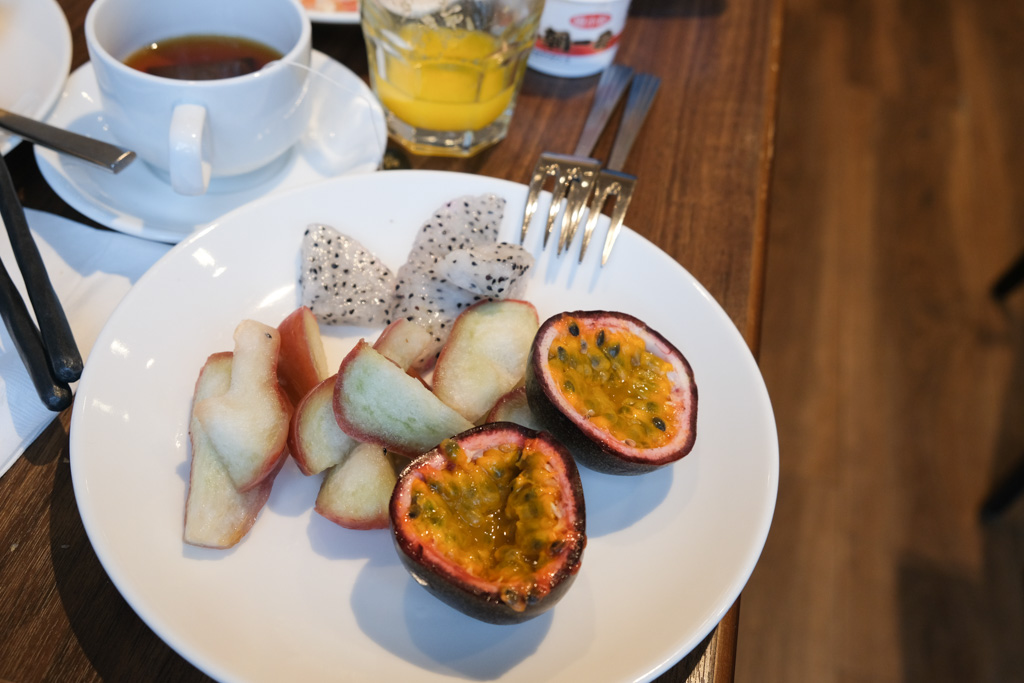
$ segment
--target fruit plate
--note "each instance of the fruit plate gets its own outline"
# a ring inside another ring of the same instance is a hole
[[[625,230],[604,270],[594,250],[582,266],[540,249],[541,227],[535,224],[525,245],[538,257],[526,295],[543,318],[563,310],[595,308],[630,312],[667,336],[691,361],[700,393],[697,443],[689,456],[667,468],[636,477],[619,477],[582,470],[589,541],[576,582],[555,609],[522,625],[494,626],[475,621],[437,601],[404,572],[387,531],[350,531],[334,525],[312,511],[320,478],[302,476],[291,461],[282,470],[266,507],[247,537],[229,552],[186,547],[180,538],[189,467],[188,427],[191,395],[200,368],[210,353],[231,349],[233,328],[245,317],[276,325],[299,304],[297,277],[301,234],[309,222],[325,222],[356,238],[394,269],[404,260],[415,232],[443,203],[460,196],[493,192],[507,199],[502,237],[512,242],[522,215],[526,186],[485,177],[430,171],[393,171],[333,179],[267,198],[229,214],[171,249],[128,293],[97,339],[77,393],[70,434],[71,464],[76,498],[88,536],[113,583],[143,620],[174,649],[208,675],[224,681],[337,680],[649,680],[675,663],[711,631],[739,595],[762,550],[773,515],[778,481],[777,433],[768,395],[756,363],[730,319],[703,287],[673,259],[632,231]],[[378,328],[323,327],[328,360],[333,367],[360,337],[375,338]]]

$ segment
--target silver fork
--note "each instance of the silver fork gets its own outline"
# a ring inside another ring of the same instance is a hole
[[[613,64],[604,71],[598,84],[592,106],[575,150],[572,155],[557,154],[548,152],[542,153],[531,176],[519,243],[524,243],[529,226],[538,206],[540,195],[547,178],[554,177],[555,181],[544,234],[543,247],[547,247],[562,200],[567,199],[561,227],[558,254],[568,242],[564,241],[564,234],[576,232],[601,165],[599,161],[590,157],[593,149],[632,77],[634,70],[625,66]]]
[[[583,235],[579,258],[581,263],[599,218],[607,201],[614,196],[615,202],[610,214],[610,223],[603,250],[601,264],[605,265],[623,223],[637,180],[637,176],[621,172],[622,167],[641,128],[660,85],[660,79],[650,74],[638,74],[634,78],[621,123],[606,168],[599,172]],[[575,233],[575,225],[566,238],[566,244],[570,243]]]

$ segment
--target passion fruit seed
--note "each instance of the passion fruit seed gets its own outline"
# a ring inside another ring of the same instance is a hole
[[[577,413],[631,447],[656,448],[670,441],[675,428],[672,384],[667,375],[673,370],[670,363],[647,350],[643,338],[623,328],[612,331],[582,327],[572,319],[552,343],[557,351],[548,358],[549,369],[563,395]]]

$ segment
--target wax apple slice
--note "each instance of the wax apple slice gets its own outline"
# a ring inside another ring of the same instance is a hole
[[[444,402],[472,422],[476,422],[486,415],[500,397],[523,381],[531,346],[539,326],[537,311],[531,303],[515,300],[489,300],[475,304],[459,315],[437,361],[433,379],[433,392]]]
[[[432,362],[431,351],[433,344],[433,337],[427,329],[418,323],[402,318],[391,323],[382,332],[372,347],[386,357],[390,359],[406,371],[418,371],[423,369]]]
[[[232,547],[242,539],[253,525],[268,498],[279,467],[248,492],[238,492],[223,464],[217,455],[200,422],[193,417],[190,426],[192,449],[188,494],[186,503],[183,540],[192,545],[221,549]],[[220,396],[228,390],[231,380],[232,352],[223,352],[212,355],[201,370],[195,389],[194,404],[209,397]]]
[[[342,430],[358,440],[377,444],[393,452],[409,456],[414,456],[431,449],[447,437],[465,430],[473,425],[436,397],[416,378],[409,375],[400,367],[375,350],[365,340],[361,340],[341,363],[335,387],[334,400],[335,416]]]
[[[367,443],[361,443],[356,446],[341,463],[331,468],[324,477],[316,502],[315,510],[324,517],[344,527],[352,529],[372,529],[387,528],[389,524],[388,505],[397,477],[388,455],[382,447]]]
[[[289,431],[288,442],[289,450],[302,472],[307,475],[317,474],[341,462],[358,443],[340,428],[335,418],[333,403],[336,375],[333,375],[320,383],[300,401],[293,416]]]
[[[234,336],[235,344],[230,384],[225,394],[205,398],[195,404],[193,413],[205,432],[239,492],[251,489],[272,472],[286,452],[286,444],[292,407],[277,382],[277,370],[280,336],[276,329],[252,320],[245,320],[237,326]]]
[[[317,320],[309,308],[304,306],[295,310],[284,319],[277,328],[281,338],[277,373],[279,382],[293,405],[298,405],[302,398],[329,374],[325,352]]]
[[[320,383],[300,401],[293,416],[288,439],[289,449],[301,471],[308,475],[317,474],[340,463],[358,443],[341,429],[336,420],[333,406],[334,386],[337,378],[336,374]],[[391,324],[383,331],[374,346],[377,351],[406,370],[418,359],[422,357],[432,339],[429,333],[421,326],[405,319]]]
[[[525,386],[519,386],[501,397],[487,415],[485,422],[489,423],[496,422],[511,422],[541,432],[542,427],[537,419],[533,414],[529,407],[525,389]]]

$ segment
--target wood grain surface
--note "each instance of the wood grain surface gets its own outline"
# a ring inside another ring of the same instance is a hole
[[[634,1],[617,60],[662,78],[662,89],[624,169],[641,178],[626,223],[668,252],[692,273],[723,306],[756,354],[759,342],[769,186],[772,159],[782,15],[781,0]],[[71,412],[65,410],[0,481],[0,678],[23,683],[38,681],[198,681],[206,678],[156,637],[132,611],[109,580],[88,543],[75,503],[70,478],[67,431]],[[570,152],[582,128],[597,79],[563,80],[528,72],[508,140],[472,159],[463,161],[412,157],[412,167],[456,170],[525,182],[541,151]],[[665,681],[732,681],[739,613],[738,602],[706,640],[661,678]],[[95,225],[60,200],[40,177],[29,146],[22,144],[7,156],[24,205]],[[366,59],[360,29],[354,26],[316,25],[313,45],[366,78]],[[73,34],[73,69],[87,61],[82,26],[90,0],[61,0]],[[606,156],[610,135],[598,143],[596,156]]]
[[[786,0],[777,148],[760,363],[776,410],[782,456],[779,503],[764,553],[744,593],[735,679],[741,683],[840,682],[907,683],[1000,682],[1024,681],[1024,497],[989,525],[978,520],[981,501],[993,483],[1024,458],[1024,286],[999,304],[988,293],[999,274],[1024,252],[1024,5],[1017,0],[902,1]]]

